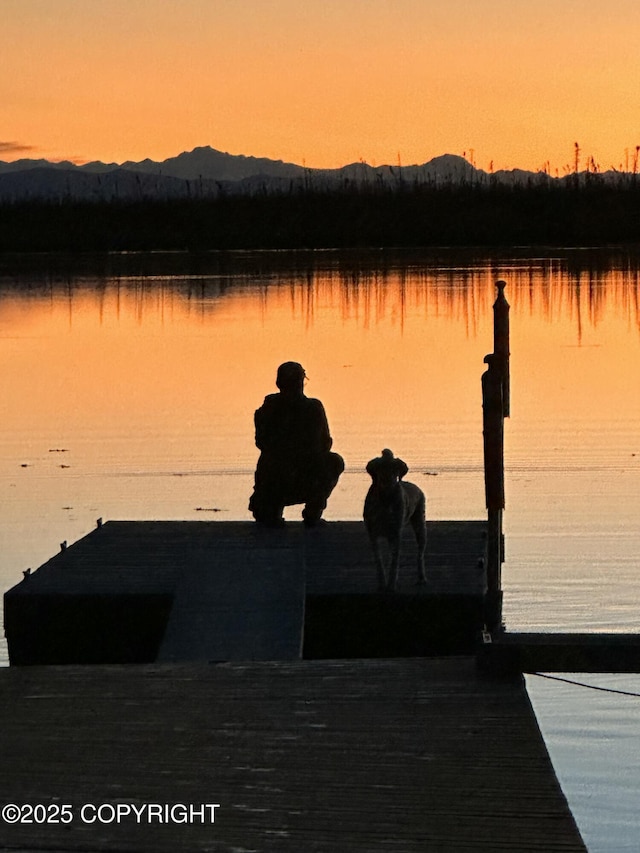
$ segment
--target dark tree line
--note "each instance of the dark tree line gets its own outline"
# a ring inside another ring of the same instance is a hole
[[[479,247],[625,245],[640,243],[640,185],[633,181],[610,184],[595,180],[522,186],[468,185],[347,188],[321,191],[264,192],[251,195],[228,195],[209,199],[92,203],[63,199],[57,202],[20,202],[0,204],[0,250],[22,252],[45,251],[97,251],[324,248],[396,246],[475,246]]]

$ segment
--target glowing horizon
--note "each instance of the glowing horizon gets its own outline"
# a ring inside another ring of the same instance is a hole
[[[214,3],[203,0],[111,0],[107,4],[76,0],[3,0],[3,73],[0,85],[2,111],[0,161],[26,158],[111,163],[149,159],[161,161],[203,145],[234,154],[280,160],[314,168],[337,168],[360,160],[374,166],[421,164],[446,153],[465,156],[480,169],[545,169],[561,175],[574,166],[574,142],[580,143],[582,169],[591,157],[601,170],[631,168],[640,138],[635,106],[635,84],[639,76],[640,8],[634,0],[560,0],[475,0],[331,0],[301,4],[296,0],[240,0]]]

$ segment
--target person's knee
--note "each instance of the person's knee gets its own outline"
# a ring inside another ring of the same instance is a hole
[[[345,468],[345,463],[343,457],[336,453],[332,452],[329,454],[331,461],[331,468],[334,473],[339,476],[344,472]]]

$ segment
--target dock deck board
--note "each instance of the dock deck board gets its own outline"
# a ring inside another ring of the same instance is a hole
[[[411,528],[406,528],[403,534],[398,591],[402,595],[484,595],[486,580],[484,568],[479,563],[486,549],[486,521],[439,521],[427,523],[426,585],[417,587],[416,547]],[[307,530],[304,537],[307,566],[307,595],[348,594],[368,594],[376,592],[376,576],[371,549],[364,524],[360,522],[331,522],[321,527]]]
[[[55,555],[15,589],[22,593],[121,594],[174,591],[179,574],[193,561],[200,565],[215,554],[224,552],[226,561],[235,558],[240,564],[249,550],[292,549],[306,562],[308,594],[350,593],[369,594],[376,591],[376,574],[363,522],[329,522],[307,530],[301,522],[289,522],[283,529],[269,529],[251,522],[129,521],[110,521]],[[399,594],[453,594],[461,592],[483,594],[485,578],[477,562],[484,555],[486,523],[482,521],[427,521],[427,584],[422,590],[415,587],[415,545],[409,530],[405,531],[401,560]]]
[[[404,536],[397,596],[379,596],[372,554],[363,522],[328,522],[311,529],[292,521],[281,529],[269,529],[251,522],[112,521],[65,548],[5,594],[5,626],[11,663],[87,664],[190,660],[256,660],[298,657],[303,633],[306,657],[353,657],[439,654],[448,641],[457,652],[468,650],[482,625],[486,573],[482,559],[486,548],[486,524],[481,521],[427,522],[426,585],[416,585],[416,545],[409,529]]]
[[[0,850],[190,851],[283,853],[348,851],[352,853],[412,853],[419,851],[584,853],[584,846],[553,771],[521,678],[490,680],[478,672],[471,658],[360,661],[295,661],[278,663],[157,665],[133,667],[86,667],[10,668],[0,672],[0,725],[3,759],[0,789],[1,802],[70,803],[77,809],[71,825],[3,825]],[[214,824],[81,823],[77,810],[84,803],[130,803],[220,803]]]

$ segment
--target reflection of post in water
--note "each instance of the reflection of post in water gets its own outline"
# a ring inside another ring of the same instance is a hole
[[[503,411],[504,417],[510,417],[510,387],[509,354],[509,311],[510,307],[506,300],[504,293],[507,282],[500,280],[495,283],[498,290],[497,297],[493,307],[494,313],[494,356],[498,361],[498,367],[501,375],[502,383]]]
[[[509,416],[510,408],[509,364],[509,306],[504,295],[505,282],[497,281],[498,295],[494,305],[494,352],[484,358],[487,368],[482,378],[484,459],[486,505],[488,513],[487,569],[487,587],[485,620],[487,629],[491,631],[500,629],[502,624],[502,602],[501,569],[504,558],[504,542],[502,524],[505,505],[504,476],[504,418]]]

